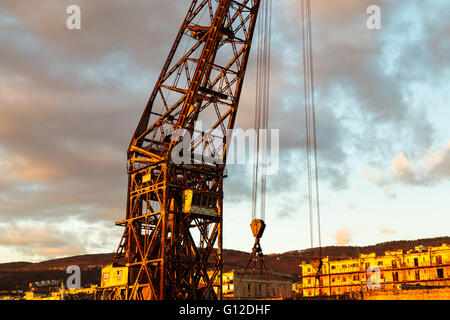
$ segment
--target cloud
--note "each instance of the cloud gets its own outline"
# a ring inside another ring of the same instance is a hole
[[[78,219],[62,216],[52,221],[44,221],[38,218],[32,220],[28,219],[14,221],[0,224],[0,249],[10,251],[19,261],[23,259],[37,261],[58,257],[66,256],[79,255],[89,253],[99,253],[112,252],[116,249],[123,229],[116,226],[112,223],[107,223],[99,221],[82,221]],[[0,260],[10,261],[10,257],[1,257]]]
[[[378,173],[373,170],[364,170],[362,174],[365,179],[370,182],[374,184],[384,190],[386,196],[392,199],[397,197],[397,195],[393,190],[392,182],[387,179],[386,177],[382,177],[380,173]]]
[[[385,234],[392,235],[396,234],[396,231],[390,228],[386,227],[387,228],[384,228],[381,230],[380,231],[381,234]]]
[[[2,174],[16,180],[27,183],[40,182],[49,182],[53,181],[58,178],[59,173],[47,163],[40,163],[35,160],[32,161],[22,156],[18,156],[10,154],[3,162],[2,167]]]
[[[393,161],[393,174],[395,178],[396,179],[408,182],[411,182],[415,180],[414,174],[411,169],[410,161],[407,159],[403,153],[400,153]]]
[[[429,177],[433,180],[441,180],[450,178],[450,141],[447,141],[446,146],[442,150],[437,152],[430,150],[426,159],[428,166]]]
[[[48,257],[67,256],[84,253],[86,252],[84,245],[80,242],[79,238],[75,233],[64,231],[62,231],[51,225],[47,225],[35,226],[27,224],[10,224],[1,228],[0,229],[0,246],[5,246],[9,248],[13,248],[17,251],[28,256],[37,257]]]
[[[275,215],[281,219],[290,219],[296,216],[303,211],[306,216],[306,209],[301,208],[302,205],[307,203],[308,199],[306,194],[299,195],[297,194],[291,194],[287,195],[283,195],[280,200],[275,203],[277,203]]]
[[[3,0],[0,10],[0,114],[0,223],[10,223],[11,219],[36,219],[44,223],[73,216],[84,222],[112,223],[125,215],[127,179],[126,170],[126,149],[186,11],[189,1],[135,0],[129,3],[121,0],[101,1],[76,0],[82,11],[82,30],[72,32],[65,27],[67,6],[74,3],[70,0],[26,1]],[[440,1],[430,7],[423,1],[398,1],[390,3],[368,0],[341,0],[335,3],[325,0],[312,2],[317,129],[320,185],[335,191],[352,188],[349,178],[355,160],[370,162],[365,177],[392,195],[393,184],[430,184],[450,177],[449,148],[431,152],[421,160],[426,168],[426,175],[418,174],[417,154],[425,155],[432,145],[434,129],[428,118],[428,103],[415,103],[410,80],[432,82],[442,78],[450,63],[446,57],[449,42],[447,37],[450,23],[448,1]],[[277,206],[279,216],[287,217],[303,203],[306,189],[305,138],[299,12],[299,2],[292,0],[274,4],[272,58],[270,127],[280,129],[280,173],[268,179],[268,195]],[[233,166],[225,183],[225,200],[232,202],[249,202],[251,198],[251,168]],[[256,60],[253,49],[235,126],[246,129],[253,126]],[[366,27],[366,9],[372,3],[382,7],[382,30],[372,33]],[[279,201],[297,195],[296,201]]]
[[[425,153],[417,155],[414,159],[410,159],[403,153],[398,154],[392,161],[391,170],[378,175],[370,170],[365,170],[363,174],[367,180],[386,190],[391,190],[393,186],[397,184],[415,186],[422,186],[431,187],[443,181],[450,179],[450,140],[446,144],[442,149],[437,151],[432,148],[428,149]]]
[[[435,55],[431,55],[433,45],[429,42],[448,30],[450,23],[432,24],[433,16],[441,16],[437,9],[431,16],[421,14],[426,5],[419,1],[400,1],[393,4],[376,1],[382,11],[382,28],[380,32],[369,31],[366,26],[366,9],[374,1],[362,1],[344,0],[335,5],[319,0],[312,3],[314,51],[319,152],[319,162],[323,164],[324,177],[336,191],[350,187],[345,178],[349,175],[353,158],[363,159],[381,168],[386,166],[385,160],[393,154],[408,154],[429,149],[433,142],[435,129],[428,116],[429,109],[426,103],[419,104],[411,99],[411,75],[418,81],[423,81],[423,75],[427,74],[427,80],[443,77],[450,66],[449,62],[437,58],[444,52],[434,39]],[[303,98],[298,89],[302,86],[301,72],[296,78],[289,70],[301,70],[300,50],[296,51],[281,44],[286,43],[296,43],[300,37],[300,27],[294,12],[299,12],[299,3],[291,1],[287,6],[279,7],[280,12],[276,23],[288,31],[276,36],[281,51],[276,53],[284,58],[280,68],[277,64],[277,72],[284,76],[273,98],[275,106],[281,106],[283,112],[273,112],[275,125],[281,126],[282,147],[287,148],[304,148],[303,117],[296,110],[301,110]],[[399,168],[397,173],[401,179],[413,181],[412,173]],[[392,191],[387,190],[387,194],[394,198]],[[435,69],[435,64],[441,64],[441,69]],[[384,189],[390,188],[386,180]],[[438,5],[449,6],[444,1]],[[298,28],[291,27],[298,24]],[[431,68],[437,72],[433,74]]]
[[[351,241],[351,237],[352,239],[353,232],[347,228],[344,227],[337,230],[333,237],[335,240],[336,244],[341,246],[348,245]]]

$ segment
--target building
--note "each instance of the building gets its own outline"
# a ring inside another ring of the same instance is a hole
[[[92,285],[88,288],[74,289],[68,289],[60,288],[56,290],[49,292],[38,292],[33,289],[26,291],[22,299],[25,300],[96,300],[97,285]]]
[[[102,267],[101,287],[105,288],[114,287],[124,287],[128,285],[128,274],[129,268],[127,267],[113,267],[112,265],[108,265],[103,268]]]
[[[293,295],[292,286],[295,278],[291,275],[272,271],[268,271],[267,273],[254,273],[242,270],[233,270],[228,272],[223,272],[223,280],[222,284],[223,296],[224,299],[247,299],[251,300],[258,299],[292,299]]]
[[[24,296],[23,299],[24,300],[63,300],[63,299],[60,292],[52,292],[48,294],[37,294],[33,291],[27,291]]]
[[[349,294],[353,292],[362,292],[375,289],[388,290],[398,290],[405,286],[440,287],[450,286],[450,248],[446,243],[439,247],[427,247],[420,246],[406,252],[402,250],[392,251],[386,251],[384,256],[377,256],[373,253],[367,254],[360,254],[358,258],[334,261],[330,261],[328,257],[324,258],[321,271],[319,275],[313,265],[304,263],[300,264],[301,270],[301,290],[303,297],[326,296]]]

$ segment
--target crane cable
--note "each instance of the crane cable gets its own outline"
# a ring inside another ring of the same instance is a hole
[[[255,103],[254,126],[256,133],[253,173],[252,198],[252,222],[251,227],[255,237],[255,241],[249,261],[244,271],[246,273],[251,263],[253,262],[253,272],[255,272],[255,265],[259,261],[262,275],[264,269],[266,277],[269,277],[263,259],[262,250],[259,243],[259,240],[264,230],[256,236],[252,226],[256,222],[257,225],[265,227],[264,221],[257,221],[258,190],[260,193],[260,219],[265,220],[266,200],[266,179],[267,139],[268,119],[269,113],[270,69],[271,33],[272,9],[272,0],[261,0],[261,13],[258,17],[256,35],[258,37],[257,42],[256,82],[255,95]],[[239,282],[235,284],[234,292],[238,291]],[[261,186],[258,185],[260,179]]]
[[[312,45],[311,18],[311,11],[310,0],[301,0],[301,6],[303,53],[304,83],[305,105],[306,139],[307,149],[308,192],[309,215],[310,223],[310,232],[311,250],[314,246],[313,226],[314,212],[314,200],[316,210],[318,234],[318,245],[320,252],[320,258],[322,254],[321,234],[320,225],[319,187],[318,178],[317,143],[317,135],[315,109],[314,84],[313,53]]]
[[[256,151],[254,155],[253,181],[252,200],[252,220],[256,219],[257,215],[258,193],[258,184],[260,179],[260,219],[265,220],[266,202],[266,174],[267,150],[268,138],[267,131],[268,127],[269,105],[270,79],[270,68],[271,36],[272,6],[272,0],[262,0],[262,14],[258,20],[257,27],[258,42],[257,47],[256,83],[255,102],[254,127],[256,131]]]

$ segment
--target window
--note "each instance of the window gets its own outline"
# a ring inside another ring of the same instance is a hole
[[[335,264],[334,266],[333,264],[331,267],[331,270],[335,270],[336,268]]]
[[[383,265],[383,261],[378,261],[378,265],[381,266]]]
[[[436,255],[436,263],[438,264],[442,264],[442,256],[438,255],[437,257]]]
[[[414,258],[414,264],[416,268],[417,266],[418,268],[419,264],[418,258]]]
[[[441,268],[437,269],[437,277],[440,279],[444,278],[444,275],[443,270],[444,269]]]
[[[103,278],[106,282],[109,278],[109,273],[104,273]]]
[[[123,270],[119,270],[118,272],[117,270],[117,278],[116,276],[117,280],[117,281],[121,281],[122,280]]]
[[[416,280],[420,280],[420,274],[419,270],[416,270],[415,272],[415,276]]]
[[[392,277],[393,277],[393,281],[397,282],[398,280],[398,272],[393,272]]]
[[[392,260],[392,267],[396,268],[397,266],[397,261],[396,260]]]

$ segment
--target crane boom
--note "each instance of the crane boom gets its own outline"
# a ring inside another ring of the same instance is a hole
[[[187,13],[128,148],[128,196],[125,220],[115,223],[126,227],[115,255],[112,267],[119,271],[126,268],[127,279],[120,285],[104,289],[104,297],[112,299],[214,299],[222,297],[222,276],[223,182],[227,151],[227,137],[234,126],[257,17],[260,0],[193,0]],[[187,159],[198,158],[190,155],[201,154],[200,161],[179,163],[174,157],[181,155],[173,152],[180,143],[189,143],[190,154]],[[188,141],[187,136],[195,138]]]

